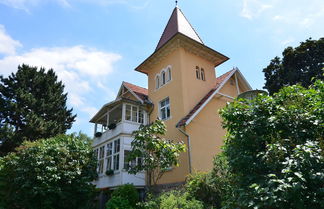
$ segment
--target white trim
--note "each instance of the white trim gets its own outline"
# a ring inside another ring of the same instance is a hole
[[[214,92],[203,104],[190,118],[186,121],[185,125],[188,125],[198,114],[209,102],[219,91],[225,84],[233,75],[238,69],[237,68],[233,70],[228,76]]]
[[[123,84],[125,88],[137,99],[138,99],[143,105],[144,101],[138,97],[135,93],[126,86],[125,86],[123,82],[122,86]]]
[[[239,96],[240,92],[237,78],[236,73],[234,74],[236,86],[237,90],[237,93]]]
[[[234,101],[235,98],[225,94],[218,92],[217,94],[221,95],[222,96],[226,97],[230,99],[233,99]]]
[[[238,68],[236,66],[236,70],[239,74],[239,75],[245,83],[250,90],[252,90],[252,88],[248,82]]]

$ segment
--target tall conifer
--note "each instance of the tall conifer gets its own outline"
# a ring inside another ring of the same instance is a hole
[[[58,134],[65,133],[67,129],[71,128],[72,124],[75,120],[76,115],[73,115],[72,110],[66,107],[67,93],[64,93],[64,86],[60,80],[59,82],[53,69],[47,70],[43,68],[37,69],[37,67],[32,67],[24,64],[18,67],[18,71],[5,78],[0,75],[0,155],[4,155],[12,151],[25,140],[33,141],[42,138],[52,137]]]

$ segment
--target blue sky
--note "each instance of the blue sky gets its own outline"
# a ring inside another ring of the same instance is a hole
[[[24,63],[36,66],[43,66],[47,68],[54,68],[59,77],[65,84],[68,95],[68,106],[73,108],[78,117],[71,131],[81,131],[91,135],[93,127],[88,121],[102,105],[114,99],[123,80],[145,87],[147,86],[147,79],[145,75],[134,71],[134,68],[153,52],[175,5],[174,0],[41,0],[0,0],[0,74],[7,76],[10,72],[15,72],[18,65]],[[203,40],[206,45],[228,56],[231,59],[216,69],[217,76],[237,66],[254,88],[262,89],[264,83],[263,68],[267,66],[272,58],[280,54],[286,46],[296,46],[302,41],[310,37],[317,39],[324,36],[324,0],[229,0],[225,1],[205,0],[179,0],[179,6]]]

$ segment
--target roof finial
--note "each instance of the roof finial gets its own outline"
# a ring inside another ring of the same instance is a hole
[[[178,7],[178,0],[175,0],[176,7]]]

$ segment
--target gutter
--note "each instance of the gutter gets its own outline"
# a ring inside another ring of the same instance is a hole
[[[177,128],[179,131],[187,137],[188,147],[188,161],[189,161],[188,163],[189,173],[192,174],[192,169],[191,154],[191,148],[190,141],[190,137],[185,131],[180,128]]]

